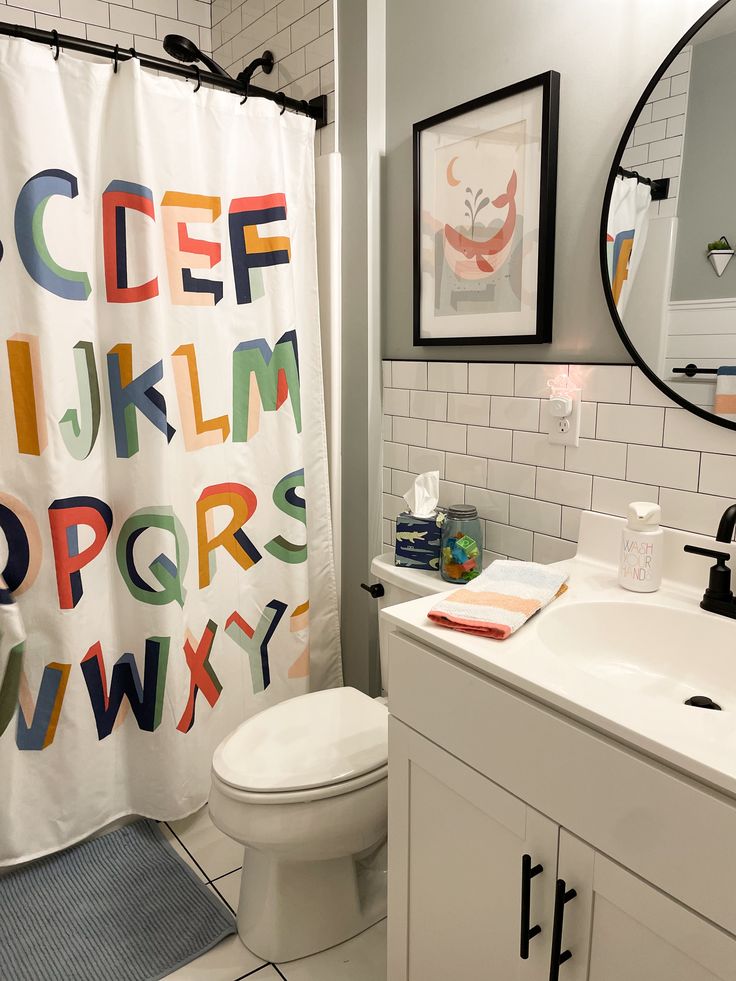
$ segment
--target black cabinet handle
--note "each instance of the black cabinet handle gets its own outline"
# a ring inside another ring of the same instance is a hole
[[[551,948],[551,955],[549,981],[558,981],[560,966],[573,956],[570,950],[561,951],[565,904],[577,897],[576,889],[567,890],[565,880],[558,878],[556,886]]]
[[[524,854],[522,858],[521,899],[520,959],[529,959],[529,943],[531,939],[541,933],[541,926],[537,924],[530,927],[531,879],[543,872],[543,867],[540,863],[532,867],[532,860],[530,854]]]

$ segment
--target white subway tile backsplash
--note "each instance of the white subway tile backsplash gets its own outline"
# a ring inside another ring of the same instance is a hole
[[[592,475],[548,469],[541,467],[537,469],[536,497],[543,500],[560,504],[564,504],[583,509],[589,509],[591,505],[592,483]]]
[[[627,516],[629,504],[634,501],[649,501],[658,502],[659,496],[659,488],[655,486],[645,485],[625,481],[598,477],[593,478],[592,510],[619,516]],[[670,523],[665,520],[665,524]]]
[[[510,461],[512,456],[512,431],[508,429],[497,429],[489,427],[481,427],[467,426],[467,452],[474,455],[484,456],[490,459],[506,460]]]
[[[467,449],[467,426],[459,424],[430,421],[426,425],[426,446],[433,448],[461,453],[465,453]]]
[[[697,452],[657,447],[659,446],[629,445],[626,478],[633,481],[688,490],[697,490],[700,466],[700,456]]]
[[[561,530],[561,509],[560,505],[523,497],[518,497],[511,495],[510,500],[509,522],[512,526],[559,537]]]
[[[468,363],[456,362],[445,363],[441,362],[428,362],[428,389],[435,391],[462,393],[468,393]]]
[[[410,444],[416,446],[423,446],[427,445],[427,422],[421,419],[407,418],[400,416],[394,416],[392,426],[392,438],[394,442]]]
[[[576,542],[548,536],[543,534],[534,533],[533,561],[546,564],[565,560],[574,557],[576,550]]]
[[[662,509],[663,523],[688,531],[715,537],[720,518],[726,507],[732,503],[732,499],[666,488],[661,488],[659,502]]]
[[[458,394],[450,393],[447,397],[447,418],[449,422],[462,423],[483,426],[488,426],[489,422],[490,400],[489,396],[474,394]]]
[[[410,393],[408,390],[385,388],[383,394],[383,408],[385,412],[391,415],[406,416],[410,415]]]
[[[600,439],[581,439],[578,447],[568,446],[566,450],[566,469],[580,473],[621,478],[625,477],[626,467],[627,447],[625,443],[608,442]]]
[[[382,431],[384,440],[391,441],[393,432],[393,417],[383,413],[382,420]]]
[[[447,394],[422,391],[412,391],[410,399],[410,412],[411,416],[430,420],[445,421],[447,417]]]
[[[548,398],[550,394],[550,389],[547,383],[561,375],[568,376],[568,365],[554,364],[517,364],[515,367],[514,396]]]
[[[551,444],[547,433],[535,433],[518,430],[513,435],[512,461],[520,463],[564,469],[565,447],[560,445]]]
[[[657,446],[662,444],[664,420],[664,408],[630,405],[620,405],[604,403],[598,405],[596,435],[599,440],[608,440]]]
[[[579,537],[579,532],[582,510],[574,507],[563,506],[562,511],[561,534],[562,538],[573,542],[577,542]]]
[[[468,392],[477,394],[498,395],[514,395],[514,364],[497,364],[469,363]]]
[[[384,367],[385,434],[384,533],[403,506],[401,494],[416,473],[439,469],[441,504],[466,503],[475,504],[486,523],[486,556],[556,561],[573,555],[583,509],[624,516],[631,500],[652,500],[661,503],[664,524],[713,536],[722,511],[736,496],[736,433],[711,424],[675,406],[634,367],[569,365],[570,376],[583,385],[582,434],[579,447],[555,447],[548,442],[547,402],[542,387],[548,376],[566,366],[424,362],[391,362]]]
[[[704,493],[731,497],[736,501],[736,457],[703,453],[700,470],[699,490]]]
[[[385,441],[383,448],[383,461],[384,465],[393,469],[408,470],[409,448],[407,445],[399,444],[392,441]]]
[[[409,489],[413,485],[416,475],[405,471],[395,470],[391,470],[391,483],[390,492],[396,496],[403,496]]]
[[[533,546],[533,533],[527,530],[517,528],[492,521],[486,521],[486,535],[484,547],[488,549],[511,558],[527,561],[532,560]]]
[[[668,408],[665,413],[664,446],[727,454],[736,454],[736,433],[703,420],[684,409]]]
[[[475,505],[481,518],[504,524],[509,524],[509,496],[510,495],[472,486],[468,486],[465,490],[465,503]]]
[[[669,407],[675,406],[672,400],[661,391],[639,370],[635,370],[632,374],[631,389],[631,403],[635,405]]]
[[[409,446],[408,449],[408,466],[405,468],[415,474],[420,474],[429,471],[437,470],[442,479],[445,475],[445,456],[444,452],[420,447]]]
[[[382,495],[383,507],[383,516],[391,521],[395,521],[397,516],[406,510],[406,503],[402,497],[398,497],[390,494],[385,493]]]
[[[396,361],[392,363],[392,383],[395,388],[426,390],[428,373],[427,366],[427,362],[417,361]]]
[[[570,365],[570,378],[576,385],[582,389],[582,401],[601,402],[628,403],[630,399],[632,369],[627,366],[597,365],[593,366],[579,365]]]
[[[459,484],[451,481],[439,480],[439,504],[444,507],[448,507],[457,504],[466,503],[466,496],[470,488],[466,488],[465,484]]]
[[[535,489],[536,469],[531,466],[494,460],[488,460],[488,467],[487,486],[491,489],[528,497],[534,497]]]
[[[491,396],[491,402],[490,425],[495,427],[533,431],[539,431],[540,404],[538,399],[515,397]]]
[[[484,458],[447,452],[445,456],[445,474],[448,479],[461,483],[483,488],[486,483],[488,461]]]

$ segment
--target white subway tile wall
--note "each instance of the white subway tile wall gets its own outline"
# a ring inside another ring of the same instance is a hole
[[[406,508],[402,496],[416,474],[433,468],[440,471],[440,504],[474,503],[485,523],[486,561],[502,556],[550,563],[574,554],[583,509],[623,516],[631,500],[659,501],[665,525],[713,536],[722,511],[736,498],[736,433],[706,422],[680,408],[652,386],[636,367],[622,366],[389,362],[383,363],[385,425],[383,530],[385,546],[393,547],[395,516]],[[582,391],[584,436],[577,447],[552,446],[546,436],[547,379],[566,373]]]
[[[621,163],[625,168],[636,171],[647,178],[670,178],[669,192],[666,200],[651,203],[651,216],[671,217],[677,214],[677,203],[687,109],[691,56],[692,49],[688,46],[679,54],[656,87],[640,114],[622,157]]]
[[[282,91],[289,97],[308,100],[319,95],[328,95],[328,125],[317,132],[316,152],[324,154],[335,150],[335,83],[334,0],[211,0],[212,56],[234,76],[267,48],[273,51],[277,63],[270,76],[258,71],[252,82],[260,87]],[[135,4],[147,4],[158,0],[131,0]],[[179,0],[179,4],[200,2],[202,0]]]
[[[120,0],[114,3],[103,0],[16,0],[10,3],[0,0],[0,20],[15,24],[84,37],[100,43],[117,44],[124,48],[134,47],[143,53],[166,57],[161,44],[166,33],[177,33],[187,36],[208,53],[212,51],[211,30],[211,13],[209,0]]]

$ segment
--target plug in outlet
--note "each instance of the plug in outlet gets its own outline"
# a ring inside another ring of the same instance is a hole
[[[564,394],[553,394],[549,400],[549,440],[551,444],[562,445],[579,446],[581,411],[580,390],[569,391]]]

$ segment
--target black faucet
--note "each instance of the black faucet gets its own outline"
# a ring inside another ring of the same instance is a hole
[[[709,584],[699,605],[705,610],[736,619],[736,604],[731,588],[731,570],[727,564],[731,557],[730,553],[686,545],[684,551],[690,553],[711,557],[717,560],[710,570]],[[724,512],[720,520],[715,541],[731,544],[736,526],[736,504],[732,504]]]
[[[725,543],[731,543],[734,537],[734,532],[736,528],[736,504],[731,504],[724,512],[720,520],[716,537],[717,541]]]

